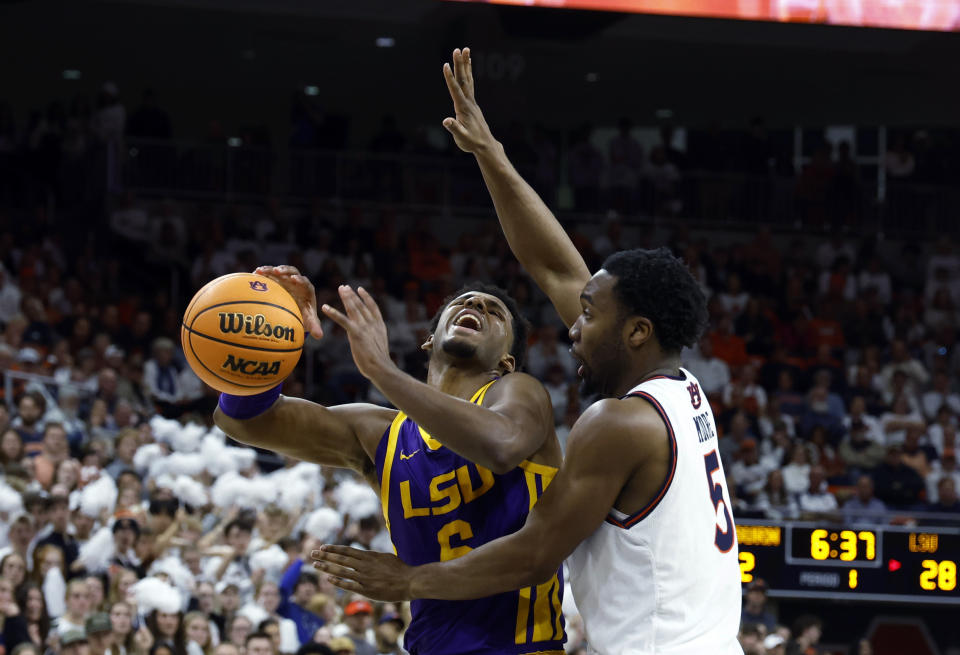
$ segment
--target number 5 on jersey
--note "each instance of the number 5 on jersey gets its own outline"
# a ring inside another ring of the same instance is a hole
[[[723,478],[719,471],[720,465],[716,450],[704,455],[706,472],[710,497],[716,512],[716,521],[715,544],[720,552],[725,553],[731,550],[734,540],[734,533],[732,519],[723,497],[723,486],[721,482]]]

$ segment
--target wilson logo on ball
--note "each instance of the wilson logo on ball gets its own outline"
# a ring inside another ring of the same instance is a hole
[[[218,314],[220,331],[225,334],[237,334],[244,333],[248,335],[272,337],[291,342],[295,342],[295,328],[281,325],[273,325],[267,322],[266,318],[263,314],[250,315],[239,312],[221,312]]]
[[[269,376],[279,374],[281,361],[264,362],[237,357],[232,354],[228,354],[226,360],[221,367],[223,369],[229,369],[233,372],[238,372],[249,375]]]

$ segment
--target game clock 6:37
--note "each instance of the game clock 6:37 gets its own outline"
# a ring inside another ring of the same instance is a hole
[[[855,566],[878,566],[878,540],[876,531],[861,529],[847,529],[816,527],[796,527],[791,529],[790,549],[786,560],[793,562],[800,562],[811,559],[815,562],[829,562],[833,564]]]
[[[742,520],[737,523],[741,580],[745,585],[759,577],[767,582],[770,596],[878,601],[960,604],[957,563],[960,558],[960,529],[881,526],[874,527],[833,524],[796,523],[783,525]]]

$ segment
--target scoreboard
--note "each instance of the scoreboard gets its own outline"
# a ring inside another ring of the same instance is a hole
[[[949,528],[905,528],[890,526],[856,526],[826,523],[795,523],[785,524],[742,520],[737,522],[741,582],[745,585],[760,577],[768,584],[770,597],[839,599],[960,605],[957,565],[960,560],[960,530]]]

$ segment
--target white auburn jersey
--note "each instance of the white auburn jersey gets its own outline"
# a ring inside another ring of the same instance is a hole
[[[659,494],[643,509],[630,517],[612,508],[604,523],[568,557],[573,595],[584,621],[587,639],[594,652],[606,655],[740,655],[742,651],[737,640],[741,609],[741,591],[737,541],[723,469],[719,458],[717,433],[713,414],[696,378],[681,368],[681,377],[657,376],[644,381],[624,397],[640,397],[649,402],[665,421],[672,448],[670,467]]]

